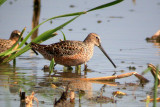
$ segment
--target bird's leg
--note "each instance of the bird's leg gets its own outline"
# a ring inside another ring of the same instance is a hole
[[[72,71],[74,69],[70,66],[68,66],[67,69],[67,70],[71,71],[70,70]]]
[[[114,74],[113,72],[112,76],[116,75],[116,71],[114,71]]]
[[[77,65],[76,67],[75,65],[75,71],[79,73],[81,72],[81,65]]]
[[[84,71],[87,71],[87,67],[88,67],[85,61],[84,66]]]

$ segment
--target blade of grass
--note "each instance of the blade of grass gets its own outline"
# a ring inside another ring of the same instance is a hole
[[[65,35],[61,30],[61,32],[63,35],[64,40],[63,38],[64,42],[66,39]]]
[[[38,25],[33,29],[31,31],[24,39],[20,45],[20,47],[23,46],[23,45],[34,32],[36,30],[43,24],[48,21],[53,19],[65,17],[75,16],[79,15],[77,16],[87,13],[85,11],[83,12],[79,12],[67,14],[56,16],[48,19],[44,21]]]
[[[148,68],[144,70],[141,74],[143,75],[150,71],[150,70],[153,68],[149,67]]]
[[[0,6],[5,2],[7,1],[5,0],[0,0]]]
[[[157,90],[158,82],[158,78],[159,72],[158,74],[159,70],[157,65],[155,80],[154,89],[154,96],[153,107],[156,107],[157,99],[156,101],[157,97]]]
[[[108,7],[119,3],[123,1],[124,0],[117,0],[115,1],[101,5],[91,9],[86,12],[88,12],[100,9]]]
[[[50,63],[49,70],[50,68],[50,72],[49,74],[50,76],[52,72],[53,74],[54,65],[55,63],[54,58],[53,58]]]
[[[42,39],[43,42],[44,41],[48,39],[48,37],[49,39],[52,34],[53,33],[61,29],[68,24],[80,16],[77,16],[67,22],[57,27],[58,28],[52,29],[50,30],[45,32],[33,40],[32,42],[36,43],[40,43]]]
[[[39,43],[40,43],[50,38],[56,36],[54,35],[53,34],[53,33],[59,30],[70,23],[74,20],[80,16],[81,15],[77,16],[68,21],[63,24],[59,26],[54,29],[49,30],[43,33],[32,41],[32,42]],[[4,63],[9,62],[9,61],[14,59],[16,57],[29,50],[30,48],[29,44],[30,46],[30,43],[27,45],[22,49],[15,54],[10,56],[8,59],[4,60],[3,64]]]
[[[20,50],[21,49],[15,49],[17,50],[12,50],[8,52],[5,54],[3,55],[5,56],[9,55]]]

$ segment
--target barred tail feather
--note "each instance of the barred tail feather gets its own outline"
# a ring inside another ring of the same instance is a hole
[[[54,57],[52,55],[48,53],[45,47],[48,45],[42,45],[31,42],[31,43],[30,47],[37,51],[41,54],[43,55],[43,57],[49,60],[50,60]]]

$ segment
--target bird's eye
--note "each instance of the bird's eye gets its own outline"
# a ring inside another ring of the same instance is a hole
[[[99,39],[97,36],[96,39]]]

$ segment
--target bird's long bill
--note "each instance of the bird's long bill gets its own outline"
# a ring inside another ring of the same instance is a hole
[[[116,66],[111,59],[104,50],[102,46],[101,45],[97,47],[101,48],[100,49],[109,60],[113,65],[116,69]]]

